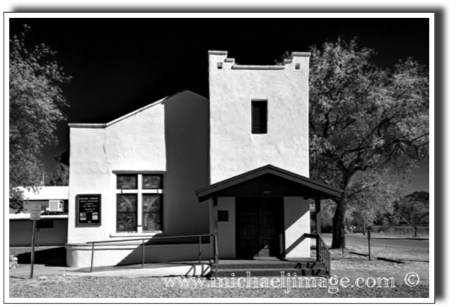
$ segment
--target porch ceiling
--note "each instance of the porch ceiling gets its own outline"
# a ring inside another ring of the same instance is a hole
[[[261,167],[200,189],[196,190],[196,196],[200,202],[207,200],[214,196],[249,196],[249,191],[254,190],[264,189],[268,189],[273,186],[271,193],[263,196],[302,196],[308,198],[320,196],[321,199],[332,198],[341,198],[341,190],[337,188],[312,180],[308,178],[271,165]]]

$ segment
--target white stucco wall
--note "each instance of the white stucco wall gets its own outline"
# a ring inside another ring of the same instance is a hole
[[[211,139],[210,150],[211,184],[265,165],[270,164],[304,176],[309,176],[308,159],[308,95],[309,53],[293,53],[292,61],[282,66],[247,66],[235,65],[233,59],[227,59],[227,53],[209,51],[210,117]],[[266,99],[268,103],[268,134],[251,134],[251,101],[257,99]],[[295,69],[295,64],[300,64],[300,70]],[[222,69],[217,68],[218,63],[222,63]]]
[[[218,197],[217,202],[217,206],[213,207],[215,220],[218,216],[217,211],[222,210],[227,210],[229,215],[229,222],[218,222],[218,238],[219,258],[236,258],[236,212],[235,197]]]
[[[303,234],[310,233],[311,229],[310,224],[310,213],[309,200],[306,200],[301,197],[284,197],[284,210],[285,242],[286,258],[297,258],[310,257],[310,239],[305,239],[292,249],[291,248]]]
[[[69,219],[68,242],[72,243],[102,240],[108,240],[112,234],[116,234],[116,176],[112,171],[166,171],[164,112],[164,104],[158,104],[141,112],[137,113],[104,128],[70,127],[70,166],[69,189]],[[76,198],[77,194],[102,194],[101,227],[92,228],[75,227],[75,210]]]
[[[140,173],[144,172],[165,171],[163,222],[163,235],[196,234],[209,232],[209,223],[207,205],[198,203],[194,191],[209,184],[209,140],[208,99],[188,91],[184,91],[105,125],[70,125],[70,162],[68,243],[82,243],[90,241],[117,239],[121,236],[135,236],[135,233],[123,234],[116,234],[116,172],[128,171]],[[77,194],[102,194],[101,227],[75,227],[75,203]],[[154,236],[149,232],[148,236]]]

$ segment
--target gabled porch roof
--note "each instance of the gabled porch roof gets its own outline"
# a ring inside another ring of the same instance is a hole
[[[300,189],[306,190],[306,195],[320,196],[320,199],[331,198],[340,198],[341,196],[342,190],[310,179],[292,172],[270,165],[264,166],[233,177],[213,184],[203,188],[196,190],[197,199],[201,202],[207,200],[216,195],[223,195],[226,191],[249,182],[251,182],[263,176],[274,177],[285,182],[290,182],[290,185]]]

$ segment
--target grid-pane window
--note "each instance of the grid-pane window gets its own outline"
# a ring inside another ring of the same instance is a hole
[[[117,178],[117,189],[137,189],[137,176],[136,174],[132,175],[128,174],[130,175],[118,175]]]
[[[136,231],[137,227],[137,194],[117,194],[117,232],[127,232]]]
[[[146,231],[162,230],[162,202],[163,196],[160,194],[143,194],[143,230]]]
[[[131,173],[124,174],[117,174],[116,183],[117,192],[116,199],[117,203],[116,228],[116,232],[144,232],[159,231],[163,230],[163,213],[164,173],[139,173],[135,174]]]
[[[162,175],[143,175],[143,189],[162,189]]]

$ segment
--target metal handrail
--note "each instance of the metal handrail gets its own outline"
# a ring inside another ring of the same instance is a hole
[[[144,268],[145,254],[145,241],[164,239],[190,238],[198,237],[198,258],[199,264],[201,264],[202,250],[201,252],[202,237],[214,237],[214,242],[213,246],[214,250],[213,258],[216,266],[216,275],[217,277],[218,259],[218,242],[216,234],[201,234],[199,235],[173,236],[163,237],[140,238],[132,239],[113,240],[97,241],[90,241],[85,244],[92,244],[91,263],[90,272],[93,271],[94,251],[95,244],[103,243],[124,242],[138,241],[142,241],[142,268]]]
[[[308,238],[312,238],[316,239],[316,262],[322,262],[326,268],[330,277],[331,274],[331,255],[329,250],[325,242],[320,235],[321,234],[315,233],[305,233],[302,237]]]
[[[322,261],[322,262],[327,269],[329,277],[331,274],[331,255],[329,250],[325,242],[320,235],[321,234],[315,234],[317,235],[316,242],[316,253],[317,261]]]
[[[144,240],[148,240],[155,239],[153,240],[162,239],[167,239],[186,238],[195,237],[202,236],[200,237],[207,236],[213,236],[213,234],[201,234],[197,235],[193,235],[177,236],[155,237],[142,238],[130,239],[113,240],[97,241],[92,241],[86,242],[87,244],[94,243],[109,243],[114,242],[133,241]]]

